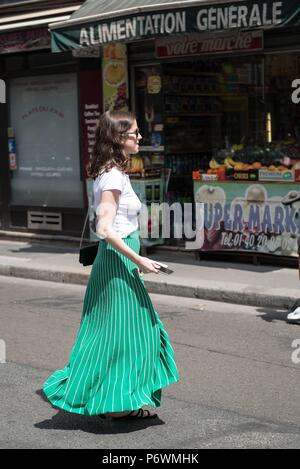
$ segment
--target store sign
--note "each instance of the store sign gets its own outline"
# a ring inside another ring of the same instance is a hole
[[[300,203],[296,202],[292,207],[283,205],[282,201],[288,193],[295,190],[295,183],[275,184],[265,184],[247,182],[237,184],[233,182],[217,183],[203,183],[194,180],[194,194],[195,202],[204,204],[204,242],[202,250],[207,251],[219,250],[244,251],[256,253],[263,253],[287,256],[297,256],[297,238],[300,234]]]
[[[46,28],[44,29],[24,30],[20,30],[0,35],[0,54],[13,53],[41,49],[50,48],[51,44],[51,37],[49,32]]]
[[[101,102],[102,92],[101,94],[102,84],[102,80],[101,71],[93,70],[82,70],[79,75],[80,97],[80,119],[81,141],[82,155],[83,153],[84,178],[87,179],[86,168],[91,158],[93,148],[95,141],[95,131],[98,120],[102,111]]]
[[[112,19],[101,20],[87,23],[83,16],[81,24],[69,26],[66,21],[66,26],[59,26],[51,30],[53,52],[62,51],[75,48],[88,47],[95,45],[102,45],[114,42],[129,41],[181,34],[223,31],[235,29],[259,29],[296,25],[298,24],[300,15],[298,0],[270,1],[264,1],[243,0],[245,1],[210,5],[201,5],[190,7],[184,7],[184,1],[181,8],[160,10],[149,11],[132,15],[119,16],[117,11]]]
[[[252,31],[227,34],[219,33],[215,35],[211,34],[207,35],[189,35],[181,37],[161,38],[156,40],[155,49],[156,58],[165,58],[182,56],[201,55],[209,54],[246,52],[249,51],[254,52],[263,49],[263,31]]]

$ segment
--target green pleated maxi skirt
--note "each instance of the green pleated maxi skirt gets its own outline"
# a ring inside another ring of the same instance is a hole
[[[166,332],[152,304],[136,265],[102,239],[99,244],[98,253],[93,265],[85,294],[82,317],[76,340],[70,355],[69,364],[62,369],[54,372],[43,384],[43,391],[52,405],[69,412],[88,415],[135,410],[146,404],[157,408],[161,403],[161,389],[178,380],[178,374],[173,350]],[[140,249],[139,232],[137,231],[122,240],[132,249],[138,253]]]

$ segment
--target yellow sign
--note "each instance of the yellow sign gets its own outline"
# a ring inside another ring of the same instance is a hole
[[[103,47],[102,71],[103,77],[103,105],[104,111],[111,110],[128,110],[128,83],[127,60],[127,49],[125,44],[114,43]]]
[[[161,80],[161,76],[157,75],[152,75],[148,77],[147,84],[147,88],[148,94],[158,94],[161,90],[162,85]]]

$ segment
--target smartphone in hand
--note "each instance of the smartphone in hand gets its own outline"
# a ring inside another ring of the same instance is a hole
[[[167,264],[165,264],[155,261],[156,265],[157,263],[159,267],[158,268],[160,273],[163,273],[169,275],[175,272],[173,270],[169,268]]]

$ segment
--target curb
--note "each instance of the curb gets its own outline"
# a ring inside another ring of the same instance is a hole
[[[296,290],[283,290],[281,294],[276,293],[272,290],[256,290],[252,287],[241,286],[241,284],[232,284],[226,287],[223,282],[215,282],[213,288],[210,282],[202,282],[202,286],[189,286],[180,284],[165,282],[156,282],[152,280],[144,280],[145,285],[149,293],[199,299],[258,307],[263,307],[289,310],[300,297],[300,293]],[[0,265],[0,275],[62,283],[69,284],[86,285],[90,272],[83,273],[66,271],[49,270],[8,265]]]
[[[241,290],[241,285],[234,284],[230,287],[225,287],[223,282],[215,282],[215,287],[207,286],[200,286],[192,287],[175,284],[160,283],[151,281],[145,281],[145,285],[149,293],[163,294],[172,296],[176,296],[200,299],[219,302],[251,306],[290,310],[300,297],[300,293],[293,290],[287,293],[277,294],[272,291],[255,291],[243,286],[244,290]]]
[[[29,268],[17,266],[5,265],[0,265],[0,275],[39,280],[61,283],[73,284],[86,285],[90,273],[67,272],[54,270],[45,270],[37,268]]]
[[[69,243],[76,243],[79,247],[80,241],[80,237],[69,236],[57,235],[46,234],[36,233],[6,231],[0,230],[0,241],[25,242],[46,242]],[[91,240],[84,238],[83,242],[89,243]]]

